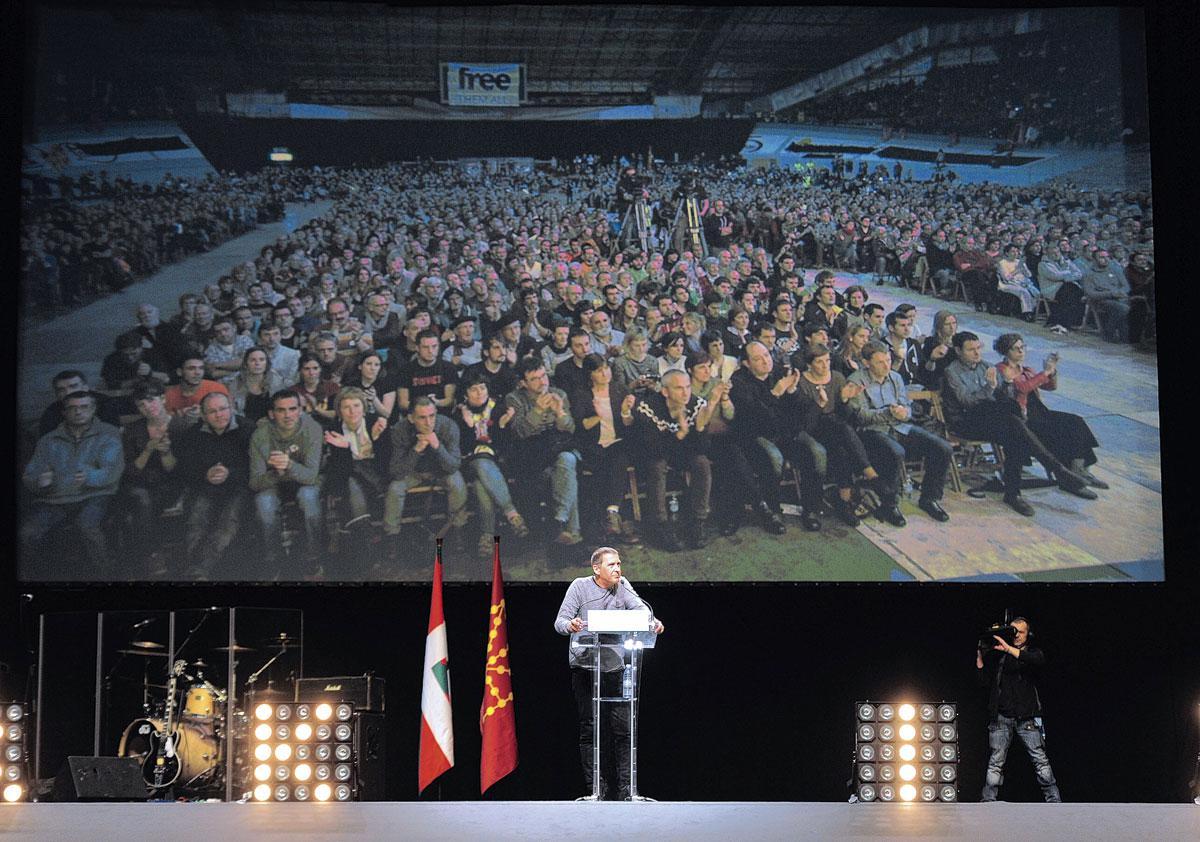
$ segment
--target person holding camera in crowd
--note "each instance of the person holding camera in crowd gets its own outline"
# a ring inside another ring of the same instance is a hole
[[[1013,619],[1001,633],[991,635],[995,642],[990,651],[985,651],[982,640],[977,650],[976,671],[980,685],[989,688],[989,720],[988,731],[990,752],[981,799],[985,802],[996,802],[999,789],[1003,782],[1003,771],[1014,734],[1018,736],[1033,764],[1037,779],[1047,803],[1060,803],[1062,799],[1047,755],[1041,716],[1042,710],[1037,683],[1046,663],[1044,651],[1030,645],[1031,632],[1029,621],[1021,616]]]

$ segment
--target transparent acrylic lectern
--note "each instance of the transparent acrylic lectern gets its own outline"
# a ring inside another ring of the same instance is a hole
[[[589,610],[587,616],[587,629],[570,635],[572,649],[590,650],[590,668],[593,673],[593,793],[581,800],[601,801],[601,712],[603,704],[626,704],[630,706],[629,740],[630,744],[630,801],[648,801],[652,800],[639,795],[637,787],[638,691],[638,676],[643,650],[655,647],[657,635],[652,629],[655,620],[648,609],[630,610]],[[622,694],[617,696],[603,696],[601,688],[601,673],[623,673]],[[582,656],[576,663],[584,663]]]

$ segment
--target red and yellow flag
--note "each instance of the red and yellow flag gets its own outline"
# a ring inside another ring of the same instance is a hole
[[[492,592],[489,613],[484,692],[480,713],[480,726],[482,738],[481,761],[481,793],[487,791],[494,783],[512,772],[518,764],[518,753],[515,726],[514,702],[507,633],[507,621],[499,549],[499,538],[495,540]]]

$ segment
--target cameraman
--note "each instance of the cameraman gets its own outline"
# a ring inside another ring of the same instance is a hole
[[[1041,717],[1041,707],[1036,682],[1046,659],[1043,651],[1029,645],[1030,624],[1024,617],[1016,617],[1009,624],[1013,632],[1004,636],[992,634],[996,643],[986,657],[982,647],[977,650],[976,667],[980,685],[990,687],[988,732],[990,751],[981,801],[994,802],[1003,779],[1003,770],[1014,732],[1019,736],[1032,763],[1046,803],[1062,802],[1045,748]],[[1013,639],[1011,643],[1004,639],[1009,636]]]
[[[623,218],[630,205],[640,200],[649,198],[646,188],[648,180],[639,174],[635,166],[628,166],[622,172],[618,179],[616,190],[615,209],[619,217]]]

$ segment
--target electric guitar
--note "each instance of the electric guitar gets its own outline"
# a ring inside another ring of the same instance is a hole
[[[175,726],[175,696],[178,677],[182,674],[187,662],[183,660],[177,660],[174,664],[168,682],[166,706],[167,718],[162,732],[154,733],[150,736],[151,750],[147,755],[142,768],[142,775],[147,785],[156,790],[171,786],[180,777],[181,763],[176,751],[177,736]]]

